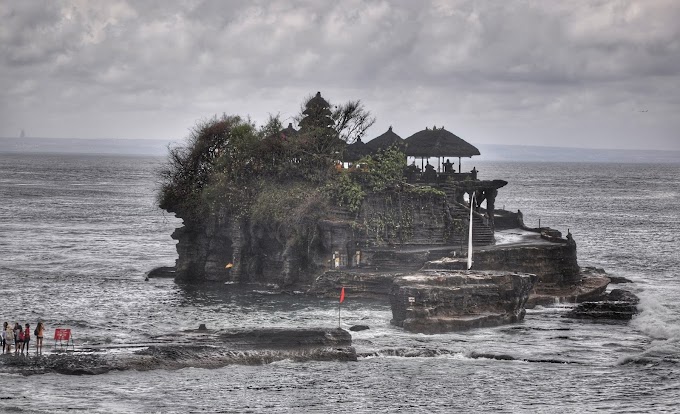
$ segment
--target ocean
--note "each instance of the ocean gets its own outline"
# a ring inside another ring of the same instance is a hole
[[[510,183],[499,191],[496,207],[522,211],[528,226],[546,225],[575,236],[580,266],[600,266],[612,275],[626,277],[635,283],[615,286],[629,289],[641,298],[641,313],[629,322],[595,322],[563,318],[572,305],[559,304],[528,310],[525,320],[518,324],[439,335],[411,334],[389,324],[391,313],[388,302],[353,298],[349,291],[343,307],[343,328],[362,323],[371,329],[353,333],[353,343],[361,356],[357,362],[279,362],[258,366],[236,365],[212,369],[187,368],[178,370],[120,371],[91,376],[1,374],[0,412],[82,412],[95,413],[178,412],[509,412],[616,412],[643,413],[680,412],[680,252],[680,164],[472,162],[483,179],[504,179]],[[172,265],[177,255],[170,234],[182,221],[156,207],[157,171],[163,161],[162,157],[74,155],[0,154],[0,319],[25,324],[44,320],[49,334],[56,327],[71,327],[76,344],[123,344],[205,325],[212,329],[250,327],[332,327],[337,325],[337,300],[245,290],[229,285],[185,286],[168,279],[143,279],[153,267]],[[45,348],[54,345],[46,338]]]

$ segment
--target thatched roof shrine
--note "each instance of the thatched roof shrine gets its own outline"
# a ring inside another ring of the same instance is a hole
[[[300,130],[305,130],[309,128],[331,128],[333,125],[333,121],[331,118],[332,113],[330,109],[330,105],[321,95],[319,91],[317,94],[306,103],[305,110],[302,112],[304,116],[299,123]]]
[[[365,144],[370,152],[376,152],[380,150],[384,150],[396,144],[399,149],[403,151],[405,147],[405,143],[403,139],[398,135],[392,131],[391,125],[388,130],[388,131],[377,137],[369,141]]]
[[[348,162],[353,162],[357,161],[367,155],[371,154],[372,152],[368,147],[368,145],[362,142],[360,138],[355,142],[346,146],[343,155],[343,161]]]
[[[406,155],[414,157],[470,157],[481,154],[478,149],[464,140],[452,133],[442,128],[426,129],[416,133],[406,139]]]
[[[288,138],[297,135],[299,131],[298,131],[293,127],[292,123],[289,123],[287,127],[279,132],[279,135],[283,138]]]

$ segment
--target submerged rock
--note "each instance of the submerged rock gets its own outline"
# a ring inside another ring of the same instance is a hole
[[[614,276],[608,275],[608,276],[610,279],[612,284],[622,284],[633,283],[633,281],[627,278],[620,276]]]
[[[424,270],[415,274],[398,278],[390,295],[393,316],[392,323],[409,331],[429,334],[463,330],[478,327],[493,326],[517,322],[523,319],[525,312],[524,306],[537,279],[536,275],[503,272],[455,271]]]
[[[369,326],[365,325],[355,325],[351,327],[350,326],[349,330],[355,332],[362,331],[370,329]]]
[[[155,278],[174,278],[176,275],[176,267],[169,267],[163,266],[165,267],[158,267],[153,269],[146,274],[146,279]]]
[[[265,328],[263,329],[241,330],[235,330],[223,331],[218,334],[220,342],[227,344],[234,349],[262,349],[303,348],[326,347],[342,347],[351,346],[352,340],[351,335],[343,329],[339,328],[332,329],[316,328],[296,329],[274,328]]]

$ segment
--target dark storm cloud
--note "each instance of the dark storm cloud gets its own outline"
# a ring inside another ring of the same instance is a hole
[[[374,136],[391,124],[406,136],[427,125],[442,124],[472,141],[563,145],[568,138],[571,145],[636,147],[643,132],[651,137],[645,144],[663,148],[678,148],[676,136],[680,72],[680,5],[672,1],[477,2],[467,1],[355,1],[335,2],[297,1],[139,1],[0,2],[1,85],[3,94],[0,135],[16,135],[22,127],[36,135],[76,136],[181,137],[196,119],[220,112],[250,114],[261,120],[270,112],[292,117],[303,97],[318,90],[334,102],[360,97],[378,117]]]

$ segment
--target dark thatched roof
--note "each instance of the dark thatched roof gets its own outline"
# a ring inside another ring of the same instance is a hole
[[[464,140],[452,133],[442,128],[426,129],[416,133],[406,139],[405,142],[407,144],[406,151],[406,156],[423,157],[442,157],[446,156],[457,157],[470,157],[481,154],[478,149]]]
[[[391,125],[388,130],[388,131],[377,137],[369,141],[365,144],[368,149],[372,152],[376,152],[380,150],[384,150],[396,144],[399,149],[403,151],[405,147],[405,143],[403,139],[398,135],[392,131]]]
[[[308,116],[312,116],[316,115],[320,113],[321,114],[331,116],[330,106],[329,102],[324,99],[318,91],[317,94],[309,100],[306,104],[306,108],[303,112],[303,114]]]
[[[361,139],[357,139],[357,141],[352,144],[346,146],[343,155],[343,161],[348,162],[352,162],[357,161],[367,155],[371,154],[372,151],[368,148],[368,145],[362,142]]]
[[[299,132],[292,125],[292,123],[289,123],[287,127],[285,129],[281,130],[279,134],[283,137],[287,138],[290,137],[297,135]]]
[[[287,141],[288,140],[299,133],[292,125],[292,123],[289,123],[287,128],[281,130],[277,133],[272,134],[264,138],[263,141],[266,145],[274,145],[283,141]]]

